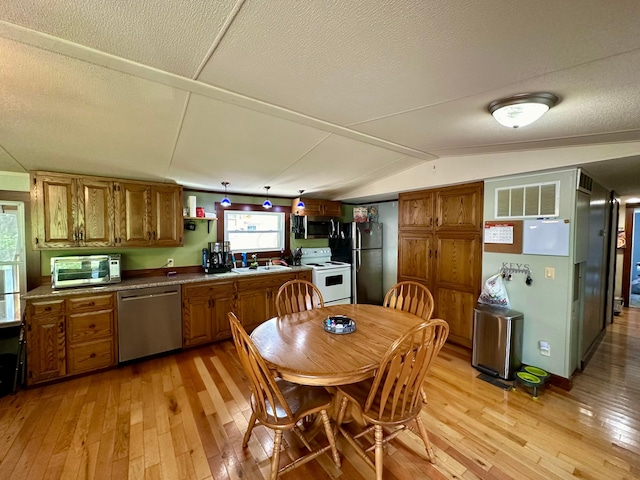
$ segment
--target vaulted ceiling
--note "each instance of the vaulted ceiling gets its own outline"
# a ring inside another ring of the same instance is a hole
[[[311,196],[341,199],[390,198],[403,188],[403,178],[410,179],[428,164],[445,161],[464,170],[464,159],[537,151],[542,155],[556,149],[597,146],[600,157],[589,157],[605,176],[602,182],[622,194],[640,193],[631,176],[638,175],[640,130],[640,8],[635,0],[608,2],[585,0],[579,2],[478,0],[461,2],[412,0],[303,1],[297,0],[155,0],[151,1],[17,0],[0,3],[0,170],[20,172],[39,169],[176,182],[188,187],[221,190],[221,181],[230,181],[230,192],[262,194],[267,184],[274,196],[292,197],[302,188]],[[512,131],[497,124],[487,112],[489,102],[521,92],[552,91],[562,100],[537,123]],[[521,170],[534,170],[538,166],[523,156]],[[616,153],[620,144],[628,144],[623,157]],[[581,158],[564,161],[566,165],[580,165]],[[367,185],[379,184],[369,193]]]

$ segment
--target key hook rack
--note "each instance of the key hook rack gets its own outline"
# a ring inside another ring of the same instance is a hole
[[[503,267],[499,270],[503,278],[511,282],[513,275],[518,274],[522,274],[526,275],[525,283],[529,286],[532,284],[533,280],[531,274],[531,270],[527,267]]]

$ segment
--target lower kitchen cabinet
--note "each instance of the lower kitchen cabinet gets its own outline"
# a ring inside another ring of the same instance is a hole
[[[32,384],[61,377],[66,374],[66,341],[65,337],[66,325],[63,299],[54,301],[44,301],[34,302],[27,305],[28,319],[26,335],[27,339],[27,361],[28,368],[27,383]]]
[[[183,347],[192,346],[207,343],[219,339],[230,338],[231,334],[227,314],[231,311],[235,294],[235,287],[234,282],[211,282],[209,283],[183,286],[183,308],[182,312],[183,322]]]
[[[286,273],[284,274],[271,274],[258,277],[251,276],[238,280],[238,289],[236,310],[235,312],[247,332],[251,332],[257,326],[276,315],[275,301],[279,287],[288,281],[296,278],[295,274]]]
[[[88,372],[117,364],[116,345],[116,331],[115,294],[77,296],[51,301],[27,301],[27,384],[31,385],[61,377]]]

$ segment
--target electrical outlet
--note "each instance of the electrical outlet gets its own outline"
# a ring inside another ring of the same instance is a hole
[[[174,265],[174,260],[173,258],[169,258],[167,261],[167,267],[173,267]]]
[[[544,341],[540,341],[539,344],[540,354],[543,356],[550,356],[550,345],[548,342]]]

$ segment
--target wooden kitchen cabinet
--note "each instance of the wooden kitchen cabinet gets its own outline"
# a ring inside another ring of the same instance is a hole
[[[66,299],[27,301],[27,384],[31,385],[62,377],[96,370],[115,365],[117,361],[115,294],[73,296]]]
[[[185,347],[208,343],[214,340],[232,338],[227,315],[229,311],[233,311],[233,304],[235,293],[235,287],[234,282],[211,282],[183,286],[183,307],[182,311],[183,325],[183,346]]]
[[[277,315],[275,304],[278,289],[285,283],[296,278],[296,274],[292,273],[285,273],[281,274],[273,274],[258,276],[248,276],[237,281],[237,295],[236,299],[235,312],[246,330],[249,332],[265,321]]]
[[[299,209],[297,205],[301,198],[297,198],[292,201],[292,214],[312,216],[340,217],[342,214],[342,206],[341,202],[308,198],[304,197],[302,202],[306,205],[304,209]]]
[[[435,304],[433,317],[442,318],[450,324],[449,341],[471,348],[473,333],[473,312],[481,287],[483,183],[474,183],[466,185],[399,194],[398,281],[410,280],[419,282],[428,287],[433,295]]]
[[[116,200],[116,216],[115,225],[117,246],[127,247],[136,246],[154,246],[165,247],[182,245],[183,218],[182,213],[182,187],[178,185],[153,185],[137,183],[117,182],[115,186]]]
[[[40,249],[90,247],[123,247],[140,246],[166,247],[181,246],[183,242],[182,186],[168,184],[128,181],[118,179],[64,174],[37,171],[31,173],[31,193],[34,247]]]
[[[66,300],[67,321],[67,374],[74,374],[86,372],[108,367],[116,364],[116,339],[115,330],[116,326],[115,299],[115,294],[105,294],[101,295],[89,295],[71,298]]]
[[[66,328],[63,299],[30,302],[27,306],[27,326],[26,330],[27,346],[27,384],[33,384],[62,377],[66,374]]]
[[[113,182],[97,178],[40,172],[34,172],[32,176],[32,206],[34,218],[34,244],[36,248],[104,247],[114,245],[114,213]]]

